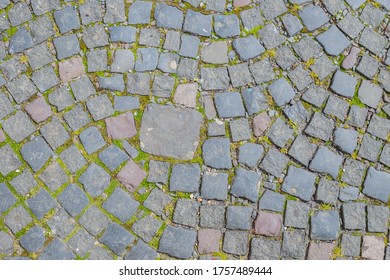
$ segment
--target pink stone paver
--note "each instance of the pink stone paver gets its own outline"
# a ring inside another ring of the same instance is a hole
[[[136,135],[137,131],[135,125],[133,114],[130,112],[117,116],[108,118],[105,120],[107,128],[107,134],[113,139],[119,139],[130,138]]]
[[[145,178],[147,176],[146,172],[139,167],[134,161],[130,159],[128,163],[123,167],[117,175],[117,178],[130,192],[134,192]]]
[[[198,242],[199,242],[198,246],[198,250],[200,254],[206,254],[216,252],[220,251],[219,250],[219,242],[221,238],[221,233],[219,230],[209,229],[200,229],[198,232]]]
[[[41,96],[36,99],[30,103],[25,106],[25,109],[30,116],[34,121],[38,123],[44,121],[49,118],[52,114],[51,107],[47,104],[45,99]]]
[[[267,113],[265,112],[263,112],[253,118],[253,131],[255,136],[257,137],[261,136],[264,132],[269,126],[271,122],[271,120]]]
[[[174,102],[191,108],[195,108],[196,106],[196,98],[198,90],[198,85],[195,83],[192,83],[188,84],[179,84],[177,88],[174,97]]]
[[[79,77],[86,73],[85,72],[85,71],[83,63],[81,57],[76,57],[60,62],[59,63],[59,72],[61,80],[65,83],[71,80]]]
[[[283,218],[282,215],[274,213],[265,212],[263,211],[259,211],[258,215],[255,221],[255,233],[258,234],[268,236],[280,236],[282,228],[282,222]]]
[[[235,8],[239,7],[243,7],[249,5],[251,2],[251,0],[235,0],[233,1],[233,5]]]
[[[6,139],[6,138],[2,129],[0,129],[0,142],[4,142]]]
[[[320,242],[322,243],[311,242],[309,246],[308,255],[307,259],[312,260],[330,260],[333,253],[334,247],[335,249],[335,245],[334,243],[330,243]]]
[[[362,257],[366,259],[373,260],[383,260],[385,247],[384,240],[382,237],[376,236],[364,236],[363,238],[362,251]]]
[[[350,69],[356,64],[358,57],[358,55],[360,51],[360,49],[354,46],[353,46],[350,51],[350,52],[345,58],[342,63],[342,67],[345,69]]]

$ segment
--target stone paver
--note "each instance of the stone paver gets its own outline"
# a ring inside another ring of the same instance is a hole
[[[118,0],[92,1],[0,0],[0,143],[0,259],[114,259],[137,260],[168,259],[390,259],[390,248],[385,242],[389,238],[390,158],[390,80],[389,25],[388,20],[389,0],[339,0],[238,0],[130,1]]]

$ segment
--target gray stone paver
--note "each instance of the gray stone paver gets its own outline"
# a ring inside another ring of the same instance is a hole
[[[0,258],[67,259],[116,259],[135,260],[164,259],[271,259],[390,259],[390,248],[383,242],[389,237],[390,159],[390,74],[388,18],[389,1],[313,0],[206,0],[163,1],[151,0],[126,1],[122,0],[89,1],[0,0],[0,72]]]

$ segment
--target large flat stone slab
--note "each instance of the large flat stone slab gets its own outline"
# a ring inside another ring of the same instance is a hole
[[[195,151],[199,144],[200,129],[202,124],[203,118],[201,114],[195,110],[184,108],[179,108],[169,105],[150,104],[146,108],[143,115],[140,134],[141,149],[145,152],[158,156],[171,157],[179,159],[188,160],[193,158]]]

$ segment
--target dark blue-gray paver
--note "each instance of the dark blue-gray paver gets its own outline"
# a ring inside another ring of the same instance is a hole
[[[31,253],[35,253],[43,247],[45,240],[44,230],[39,226],[34,226],[24,235],[20,238],[20,242],[21,246]]]
[[[246,89],[242,91],[242,97],[244,101],[245,107],[249,115],[252,115],[266,109],[267,107],[266,99],[263,93],[263,89],[260,85],[256,87],[251,87]]]
[[[14,171],[23,165],[22,164],[22,163],[15,153],[9,145],[10,144],[6,144],[6,145],[0,148],[0,152],[2,159],[2,161],[0,161],[0,172],[3,176],[7,176],[10,172]]]
[[[354,151],[357,145],[358,137],[358,132],[352,129],[337,128],[334,133],[334,143],[343,151],[350,154]]]
[[[42,135],[53,150],[54,150],[61,146],[70,139],[69,133],[67,132],[65,128],[61,122],[57,117],[53,117],[50,122],[41,127],[40,131]]]
[[[96,121],[112,116],[114,113],[114,109],[110,100],[107,95],[108,94],[104,94],[99,96],[89,99],[86,104],[89,112],[91,113],[93,119]]]
[[[106,166],[110,171],[114,171],[122,164],[129,159],[129,156],[123,151],[115,145],[112,144],[105,149],[100,153],[99,154],[99,158]]]
[[[125,87],[124,78],[123,80],[123,75],[120,75],[116,74],[118,75],[113,75],[110,77],[99,77],[99,87],[103,89],[107,89],[113,91],[124,91]]]
[[[157,252],[145,243],[144,242],[139,240],[136,245],[133,246],[130,251],[125,255],[124,260],[155,260],[158,256]]]
[[[319,211],[315,212],[311,218],[311,238],[315,240],[336,240],[339,235],[340,226],[339,221],[339,213],[333,209],[328,211]]]
[[[149,182],[166,184],[168,182],[168,178],[170,166],[169,162],[151,160],[149,163],[149,172],[147,180]]]
[[[9,255],[13,254],[14,250],[14,241],[12,237],[8,234],[5,232],[1,231],[0,234],[0,254],[5,255]]]
[[[198,164],[177,164],[173,166],[171,175],[170,180],[170,191],[193,192],[198,192],[200,181],[201,170]]]
[[[253,208],[249,206],[229,206],[227,207],[226,216],[226,228],[233,230],[250,230],[252,223],[252,216]]]
[[[140,31],[140,33],[139,44],[151,47],[159,47],[160,45],[161,34],[159,30],[158,29],[146,28],[142,28]]]
[[[129,8],[128,17],[128,23],[131,24],[148,24],[150,21],[151,12],[152,8],[152,2],[144,1],[137,1],[132,4]]]
[[[215,95],[214,94],[215,104],[219,117],[224,118],[231,118],[235,117],[244,116],[245,115],[245,111],[244,107],[240,93],[236,92],[225,92],[221,93],[217,93]]]
[[[55,30],[53,24],[53,23],[48,16],[49,15],[44,15],[37,18],[29,23],[31,33],[36,43],[38,44],[43,42],[49,38],[55,35]]]
[[[7,83],[6,86],[7,89],[11,94],[14,100],[19,104],[27,100],[34,95],[38,91],[36,87],[32,81],[24,74],[17,78]]]
[[[339,195],[339,200],[343,202],[346,202],[353,201],[357,200],[360,192],[358,188],[350,186],[345,186],[347,187],[340,188]]]
[[[51,191],[55,191],[67,182],[69,179],[68,175],[65,172],[61,166],[57,161],[53,161],[50,165],[47,166],[45,170],[44,170],[40,173],[39,177],[42,181]]]
[[[362,230],[366,228],[366,204],[362,202],[349,202],[343,204],[341,210],[343,224],[343,228],[347,230]]]
[[[204,162],[204,164],[213,168],[220,169],[231,169],[232,165],[230,153],[230,143],[229,139],[225,138],[215,138],[213,139],[207,139],[204,143],[202,147],[202,155]]]
[[[133,69],[134,67],[134,53],[130,50],[121,49],[117,49],[114,55],[114,59],[111,65],[111,71],[113,72],[124,73]],[[125,85],[123,80],[123,76],[116,76],[115,74],[115,80],[110,83],[110,88],[114,87],[114,90],[123,91],[124,91]],[[105,81],[110,82],[110,80]],[[107,88],[107,84],[105,87]],[[111,83],[114,82],[116,83]]]
[[[20,231],[33,221],[29,213],[22,205],[20,205],[15,208],[14,208],[6,215],[4,220],[4,224],[8,226],[14,234],[18,233]]]
[[[233,47],[238,54],[240,60],[245,61],[256,57],[265,52],[265,48],[262,46],[257,38],[251,35],[248,36],[234,39],[233,43]]]
[[[264,170],[268,173],[274,176],[279,177],[281,176],[283,171],[287,165],[289,161],[289,157],[282,153],[277,149],[273,147],[271,147],[263,158],[263,159],[259,167]]]
[[[225,232],[223,246],[223,251],[230,254],[240,255],[244,255],[248,252],[247,244],[249,240],[249,236],[248,232],[244,231],[232,230],[228,230]]]
[[[81,132],[79,136],[81,142],[88,154],[91,154],[95,152],[104,146],[106,143],[103,138],[100,132],[95,126],[90,126],[92,127],[89,127],[85,130]]]
[[[39,257],[40,260],[71,260],[75,259],[76,256],[74,254],[60,239],[56,238],[44,249]]]
[[[282,106],[286,104],[292,100],[295,96],[295,92],[291,85],[289,83],[285,78],[281,78],[273,82],[269,87],[268,85],[268,90],[274,99],[275,103],[279,106]]]
[[[250,200],[250,201],[255,202],[257,201],[259,194],[259,189],[258,184],[261,177],[261,174],[241,168],[237,168],[233,181],[231,191],[230,191],[232,195]]]
[[[140,101],[139,97],[133,96],[115,96],[114,99],[114,107],[115,111],[123,112],[126,111],[138,109],[140,108]]]
[[[36,128],[30,119],[27,115],[27,114],[21,111],[17,111],[17,112],[2,123],[2,127],[3,129],[8,135],[11,139],[17,142],[20,142],[29,136],[36,131]]]
[[[228,89],[230,84],[230,80],[228,72],[226,67],[210,68],[202,67],[200,73],[201,71],[201,81],[202,89],[207,90],[224,90]],[[192,76],[192,74],[186,72],[190,69],[186,69],[188,70],[182,70],[184,71],[183,76]],[[180,74],[180,64],[178,70],[179,76]],[[193,60],[187,60],[188,62]],[[183,59],[180,61],[183,62]]]
[[[179,56],[179,55],[171,53],[161,53],[159,59],[158,65],[157,68],[166,73],[176,73],[177,71],[178,66],[180,57]]]
[[[183,259],[187,259],[191,257],[193,253],[196,240],[196,231],[168,225],[164,231],[160,240],[158,251],[162,253],[165,253],[178,258]]]
[[[238,148],[238,159],[239,163],[241,163],[251,168],[255,168],[260,160],[262,156],[264,153],[264,148],[262,145],[251,143],[246,143]]]
[[[338,182],[336,181],[327,180],[326,178],[321,178],[318,184],[315,196],[315,200],[320,201],[320,202],[332,205],[336,205],[339,195],[339,190],[340,188]]]
[[[288,11],[284,1],[282,0],[265,0],[260,3],[260,8],[262,12],[263,15],[269,20],[274,19],[274,18],[279,16]]]
[[[54,19],[61,33],[66,33],[72,30],[76,30],[80,28],[80,22],[78,13],[77,9],[73,6],[68,6],[60,10],[55,11],[54,14]]]
[[[316,38],[319,42],[324,48],[325,52],[333,56],[337,56],[342,53],[345,49],[349,47],[351,43],[343,33],[334,25],[332,25],[328,30],[324,32],[317,36],[317,38]]]
[[[337,118],[342,121],[344,121],[347,116],[348,111],[349,107],[349,103],[348,101],[338,97],[334,95],[330,95],[327,102],[326,106],[324,110],[324,113],[328,115],[333,116]]]
[[[181,29],[183,24],[183,12],[177,8],[172,6],[170,6],[164,3],[157,3],[155,9],[154,13],[154,17],[156,21],[158,27],[164,28]]]
[[[125,3],[121,0],[106,0],[105,2],[106,12],[104,18],[104,23],[110,23],[108,24],[123,22],[126,20],[125,7]]]
[[[348,234],[346,233],[342,235],[341,244],[342,254],[346,256],[353,257],[358,257],[360,254],[361,240],[361,236],[356,236],[352,234]]]
[[[266,210],[268,210],[278,212],[282,212],[284,209],[285,200],[286,200],[285,196],[281,194],[275,192],[271,190],[266,190],[263,194],[259,201],[259,209]]]
[[[157,233],[157,231],[161,228],[162,224],[162,222],[155,218],[150,216],[145,216],[145,217],[135,222],[132,227],[132,231],[136,234],[144,241],[148,243],[150,242]]]
[[[157,49],[155,48],[139,48],[137,51],[137,59],[135,65],[135,70],[139,72],[155,70],[158,64],[158,60],[159,54]]]
[[[14,196],[8,188],[6,184],[2,183],[0,185],[0,213],[2,213],[6,211],[16,202],[16,198]]]
[[[173,198],[172,199],[170,195],[164,193],[164,192],[157,188],[154,188],[150,193],[148,197],[144,202],[143,205],[158,215],[162,216],[164,208],[168,205],[168,204],[172,202]]]
[[[314,171],[319,172],[326,173],[330,175],[335,179],[338,177],[339,170],[341,166],[343,159],[343,157],[332,151],[328,148],[323,146],[320,146],[310,164],[310,169]]]
[[[71,249],[72,249],[75,254],[81,257],[85,257],[86,254],[93,248],[95,240],[94,237],[89,234],[85,229],[82,228],[68,240],[67,245]]]
[[[198,223],[198,217],[197,217],[199,210],[199,203],[196,201],[183,198],[179,198],[176,203],[173,218],[173,222],[179,224],[190,227],[196,227]]]
[[[111,176],[100,166],[93,162],[79,178],[79,181],[83,186],[86,192],[88,192],[92,197],[96,197],[102,194],[105,189],[109,186],[111,180]]]
[[[387,203],[390,197],[390,176],[388,173],[374,169],[373,167],[370,167],[366,176],[363,187],[363,191],[362,192],[368,196],[381,201],[385,203]]]
[[[17,3],[11,7],[8,11],[8,18],[12,26],[17,26],[26,22],[32,19],[32,14],[29,8],[28,3],[18,1],[18,3]]]
[[[134,214],[140,204],[135,200],[126,192],[120,188],[116,188],[109,198],[103,203],[103,208],[118,218],[124,223],[130,219]]]
[[[282,185],[282,190],[305,201],[310,201],[314,192],[314,187],[316,178],[315,174],[310,172],[303,169],[292,166],[290,166],[288,170],[287,176],[284,181]]]
[[[87,99],[89,97],[96,94],[96,90],[95,90],[94,86],[89,78],[85,76],[84,76],[79,79],[70,83],[70,86],[75,97],[77,101],[83,101]]]
[[[32,212],[38,219],[42,219],[46,213],[50,211],[52,209],[57,205],[57,203],[50,195],[46,190],[42,189],[35,195],[27,200],[26,201],[27,205]]]
[[[84,157],[74,144],[72,146],[63,151],[59,156],[71,173],[75,173],[85,166],[87,163],[86,159]]]
[[[281,246],[281,242],[279,241],[263,237],[255,237],[251,239],[250,254],[249,258],[252,260],[276,260],[280,258]]]
[[[22,26],[20,27],[19,27],[15,34],[10,38],[9,42],[9,46],[8,50],[10,54],[13,54],[22,52],[28,49],[33,47],[35,43],[29,30],[26,29],[26,27]]]
[[[19,194],[24,195],[28,194],[31,190],[37,186],[38,184],[33,175],[28,169],[25,169],[21,174],[11,180],[10,183],[12,186]]]
[[[305,203],[300,201],[288,200],[286,204],[286,207],[284,223],[285,226],[290,227],[302,229],[306,229],[308,225],[309,217],[309,213],[310,207],[308,203]]]
[[[205,15],[199,12],[196,12],[190,9],[188,9],[186,15],[185,14],[185,19],[183,27],[183,30],[196,35],[204,36],[208,37],[211,35],[212,23],[212,15]]]
[[[179,52],[179,55],[182,56],[192,58],[197,58],[199,50],[200,40],[198,37],[192,35],[182,34],[181,37],[181,44]]]
[[[121,42],[130,44],[131,43],[135,42],[136,38],[136,28],[131,26],[111,26],[113,27],[109,27],[110,41],[113,42]]]
[[[222,203],[212,203],[214,204],[209,204],[201,205],[200,210],[200,226],[206,228],[218,229],[220,230],[224,228],[225,226],[225,205]]]
[[[229,38],[234,37],[239,35],[240,33],[239,19],[238,19],[237,15],[233,14],[234,15],[214,15],[214,28],[215,32],[219,37],[224,38]]]
[[[299,15],[301,18],[308,31],[314,31],[314,30],[319,28],[325,24],[329,21],[329,19],[326,14],[321,8],[322,7],[312,5],[308,5],[303,8],[303,9],[299,11]]]
[[[216,200],[225,200],[227,199],[228,191],[228,174],[226,173],[217,173],[205,172],[202,177],[201,196],[207,199]]]
[[[346,97],[353,97],[357,83],[357,79],[354,77],[348,74],[341,71],[337,71],[334,76],[330,87],[331,90],[340,95]]]
[[[94,236],[98,235],[108,226],[109,222],[108,218],[105,214],[104,215],[100,209],[93,205],[93,206],[89,207],[78,220],[79,224],[83,226],[88,232]]]
[[[51,157],[53,156],[53,152],[49,146],[42,137],[37,137],[28,142],[22,147],[21,152],[23,158],[30,166],[34,172],[36,172],[42,168],[50,158]]]
[[[50,228],[53,234],[54,234],[59,237],[59,238],[64,239],[72,232],[76,225],[76,222],[63,208],[59,208],[59,209],[52,218],[47,221],[47,224]]]
[[[387,232],[388,223],[390,216],[390,212],[388,208],[389,207],[384,206],[372,205],[367,205],[367,228],[369,232]]]
[[[286,15],[282,17],[282,20],[283,24],[287,31],[289,36],[291,37],[296,35],[298,33],[303,29],[303,25],[302,24],[297,17],[291,14],[286,14]]]
[[[84,208],[88,205],[89,201],[89,200],[85,193],[75,184],[70,184],[65,188],[63,192],[59,194],[57,199],[69,214],[73,217],[74,217],[81,213]]]
[[[66,35],[59,37],[54,38],[53,41],[56,51],[57,58],[60,60],[66,58],[70,57],[80,52],[80,45],[77,36],[74,34],[69,34],[71,35]]]
[[[89,1],[79,6],[79,10],[81,19],[83,25],[88,25],[88,24],[97,22],[102,21],[103,15],[103,10],[100,3],[97,1]]]

